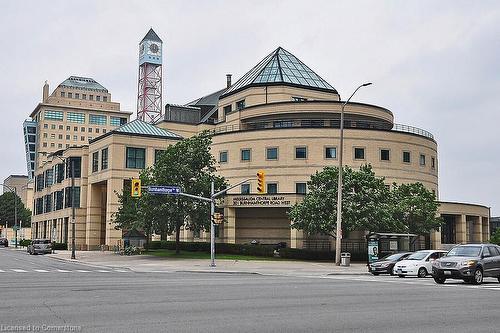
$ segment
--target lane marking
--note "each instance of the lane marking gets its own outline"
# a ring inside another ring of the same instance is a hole
[[[17,272],[23,272],[23,273],[28,271],[21,269],[12,269],[12,271]]]
[[[125,273],[129,271],[121,270],[114,270],[114,272],[116,272]]]
[[[98,270],[95,272],[108,273],[111,271],[103,270]]]
[[[86,273],[90,273],[90,271],[86,270],[76,270],[76,272]]]
[[[71,271],[59,269],[57,269],[57,272],[63,272],[64,273],[71,272]]]
[[[4,270],[0,270],[0,273],[6,272]]]
[[[34,269],[34,271],[44,273],[48,273],[49,271],[41,269]]]

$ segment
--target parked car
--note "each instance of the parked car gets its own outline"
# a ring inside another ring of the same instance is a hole
[[[433,262],[432,272],[435,282],[439,284],[445,283],[446,279],[463,279],[466,283],[481,284],[484,277],[496,277],[500,283],[500,246],[489,244],[467,244],[456,246],[449,251],[446,256]]]
[[[413,253],[410,252],[402,252],[388,255],[369,264],[368,266],[369,270],[373,275],[386,274],[394,275],[393,270],[396,263],[406,258]]]
[[[416,276],[422,278],[432,273],[432,262],[437,259],[443,256],[448,252],[440,250],[422,250],[414,253],[409,256],[403,260],[398,262],[394,267],[394,274],[396,274],[400,277],[411,276]]]
[[[27,248],[27,252],[32,255],[42,253],[40,254],[51,253],[52,251],[52,244],[50,240],[48,239],[36,239],[31,242],[31,243]]]
[[[0,238],[0,246],[8,247],[8,239],[6,238]]]

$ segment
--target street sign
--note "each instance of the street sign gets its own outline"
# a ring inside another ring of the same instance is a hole
[[[177,186],[148,186],[148,192],[151,194],[162,194],[173,195],[180,194],[181,192],[181,188]]]

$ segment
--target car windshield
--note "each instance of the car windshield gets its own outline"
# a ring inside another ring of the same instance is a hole
[[[386,256],[381,259],[384,260],[389,260],[387,261],[397,260],[399,259],[407,253],[397,253],[395,254],[391,254]]]
[[[481,247],[479,246],[460,246],[452,249],[448,252],[447,256],[453,256],[472,257],[478,257],[481,251]]]
[[[425,258],[429,253],[430,252],[417,252],[407,257],[406,260],[421,260]]]
[[[32,243],[37,244],[50,244],[50,240],[36,240]]]

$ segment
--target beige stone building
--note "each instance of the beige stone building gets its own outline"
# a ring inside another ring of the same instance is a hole
[[[11,175],[3,181],[4,186],[3,191],[12,191],[9,189],[15,188],[17,194],[20,198],[26,208],[32,210],[33,194],[33,184],[29,181],[29,177],[25,175]]]
[[[217,209],[224,211],[227,222],[217,228],[217,242],[248,243],[255,240],[263,244],[285,243],[288,247],[318,249],[330,248],[334,240],[327,237],[309,236],[290,228],[287,210],[307,193],[307,182],[312,174],[328,166],[338,165],[340,112],[343,101],[334,88],[292,54],[281,47],[272,52],[235,83],[231,84],[229,75],[226,88],[183,105],[166,104],[164,120],[152,125],[137,120],[113,129],[107,124],[88,134],[88,125],[71,123],[63,116],[63,122],[42,118],[57,105],[66,112],[73,112],[74,95],[68,100],[68,89],[61,86],[52,94],[53,100],[44,92],[44,100],[51,101],[50,109],[43,102],[31,115],[47,133],[47,138],[43,134],[37,143],[40,149],[61,149],[57,154],[66,160],[73,157],[80,160],[77,196],[78,202],[76,230],[78,247],[84,249],[116,245],[121,238],[121,232],[114,229],[113,215],[118,209],[117,193],[121,192],[126,181],[137,175],[141,169],[154,163],[157,152],[171,144],[207,129],[214,132],[212,152],[218,163],[218,172],[232,183],[254,178],[258,170],[266,170],[267,195],[258,195],[254,179],[231,191]],[[376,174],[385,178],[387,185],[420,182],[439,197],[438,176],[438,147],[434,135],[424,130],[396,123],[393,112],[381,106],[352,102],[345,107],[344,163],[355,168],[367,163],[372,165]],[[68,168],[54,157],[38,161],[35,178],[50,175],[53,169],[52,185],[37,187],[35,194],[35,211],[33,229],[34,237],[47,237],[55,229],[57,241],[66,242],[70,227],[68,223],[70,217]],[[488,240],[489,210],[485,206],[456,203],[441,203],[440,213],[446,222],[441,230],[433,232],[422,240],[422,247],[440,248],[447,244]],[[343,242],[344,250],[354,251],[363,247],[365,231],[352,232]],[[184,241],[206,241],[207,234],[183,230],[181,236]],[[108,96],[103,93],[101,98],[103,115],[118,117],[120,110],[111,108],[116,104],[104,104],[103,97]],[[87,110],[78,105],[83,116],[74,119],[87,119],[101,109]],[[60,124],[64,133],[61,140],[52,125],[58,130]],[[86,128],[86,132],[73,130],[77,127]],[[84,132],[87,140],[78,140]],[[65,175],[56,180],[55,174]]]

